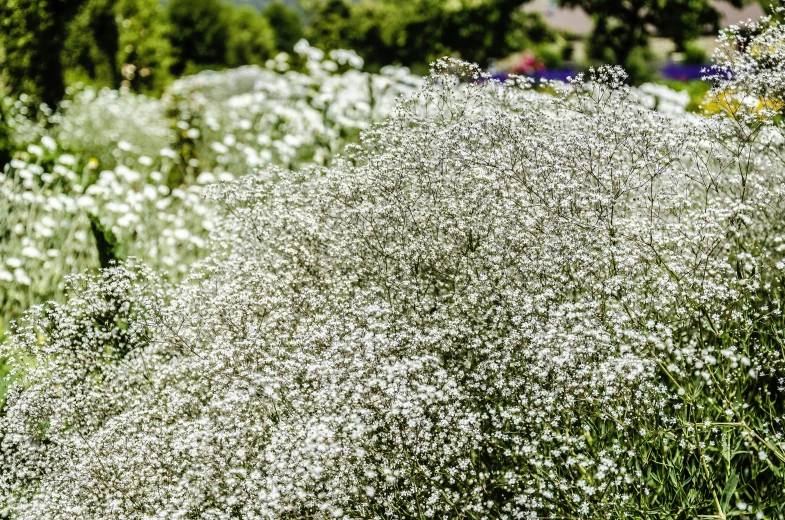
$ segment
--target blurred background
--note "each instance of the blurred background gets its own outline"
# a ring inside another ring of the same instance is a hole
[[[5,0],[0,9],[0,93],[54,106],[63,96],[67,85],[78,83],[114,88],[124,86],[141,93],[158,94],[175,78],[202,70],[230,68],[246,64],[262,64],[282,52],[291,53],[294,44],[303,37],[321,50],[353,49],[365,59],[366,68],[372,71],[390,63],[408,66],[416,73],[426,72],[429,61],[446,54],[475,62],[498,74],[516,73],[559,79],[598,63],[623,64],[635,84],[653,80],[683,82],[698,79],[712,52],[718,28],[762,15],[765,8],[754,0],[228,0]],[[676,88],[688,90],[698,88],[687,83]]]

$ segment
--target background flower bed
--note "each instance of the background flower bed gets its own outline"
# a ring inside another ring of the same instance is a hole
[[[295,57],[303,62],[305,72],[288,72],[289,58],[282,54],[266,68],[248,67],[220,73],[204,73],[176,81],[160,101],[123,91],[76,89],[56,113],[37,119],[28,118],[23,103],[5,98],[16,153],[7,170],[0,175],[0,206],[5,217],[0,225],[0,287],[1,323],[5,326],[29,306],[62,295],[64,276],[98,266],[100,252],[88,217],[95,216],[102,229],[115,238],[104,253],[122,258],[133,256],[178,278],[192,261],[203,256],[206,236],[213,225],[213,209],[200,195],[202,185],[226,181],[270,164],[296,169],[307,163],[326,164],[372,122],[385,118],[392,110],[399,95],[415,90],[422,80],[399,68],[389,68],[374,76],[360,71],[362,60],[349,51],[337,51],[328,56],[302,42]]]

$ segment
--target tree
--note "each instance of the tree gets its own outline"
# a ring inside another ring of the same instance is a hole
[[[120,68],[116,61],[119,49],[119,31],[116,13],[117,0],[87,0],[81,7],[69,25],[63,52],[64,66],[66,70],[86,77],[98,83],[114,88],[118,87],[120,83]]]
[[[333,49],[350,47],[349,43],[350,37],[348,30],[352,25],[352,6],[345,0],[326,0],[313,4],[312,9],[312,22],[309,26],[308,35],[308,40],[320,47],[331,50]],[[363,47],[360,52],[369,50]]]
[[[189,63],[195,65],[206,65],[223,64],[226,54],[226,44],[229,32],[229,28],[223,15],[224,11],[219,0],[172,0],[168,6],[169,21],[176,30],[171,31],[170,39],[174,52],[176,61],[172,67],[172,72],[178,75],[184,71]]]
[[[158,0],[118,0],[115,11],[119,24],[118,48],[116,61],[120,67],[120,71],[123,77],[122,84],[141,92],[160,92],[166,85],[169,79],[169,69],[174,61],[171,44],[167,36],[168,27]]]
[[[236,6],[226,5],[225,10],[225,16],[231,29],[228,34],[225,63],[231,67],[235,67],[248,64],[262,64],[273,55],[276,45],[276,36],[267,18],[263,16],[254,8],[250,6]]]
[[[77,12],[84,0],[6,0],[0,4],[0,67],[5,73],[5,79],[12,94],[17,95],[24,93],[30,94],[37,100],[53,107],[61,100],[65,92],[65,82],[63,74],[62,50],[66,37],[67,24]]]
[[[485,64],[492,58],[504,57],[512,51],[510,33],[521,28],[520,20],[515,15],[526,0],[484,0],[457,2],[445,0],[382,0],[371,3],[356,4],[343,0],[321,0],[313,3],[314,14],[308,38],[318,45],[327,48],[345,47],[357,49],[371,66],[381,66],[394,61],[409,66],[422,66],[446,54],[457,55],[469,61]]]
[[[708,31],[716,31],[719,25],[719,14],[709,0],[559,0],[561,5],[567,7],[579,7],[586,11],[596,22],[589,42],[589,55],[599,61],[615,63],[627,67],[631,66],[631,59],[635,54],[648,49],[649,39],[655,34],[671,39],[681,51],[688,41]],[[745,0],[725,0],[732,5],[740,8]]]
[[[514,28],[518,27],[516,15],[524,1],[520,0],[488,0],[483,2],[467,2],[460,8],[446,10],[445,22],[442,32],[442,43],[447,47],[454,50],[465,60],[486,65],[491,58],[503,58],[516,49],[510,46],[507,36]]]
[[[280,50],[291,53],[295,44],[304,36],[301,17],[296,11],[279,2],[274,2],[266,7],[263,13],[275,33],[276,47]]]
[[[87,79],[98,85],[116,88],[122,85],[141,92],[156,92],[161,90],[167,82],[172,59],[171,45],[168,40],[166,20],[158,0],[86,0],[69,24],[63,55],[66,76],[71,79]]]

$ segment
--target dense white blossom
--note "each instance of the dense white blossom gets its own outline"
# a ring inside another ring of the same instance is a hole
[[[724,463],[705,454],[715,428],[741,424],[758,461],[777,460],[782,471],[782,422],[756,431],[741,420],[746,404],[727,400],[727,416],[696,424],[683,409],[683,382],[694,376],[710,385],[717,366],[733,374],[783,369],[776,350],[747,354],[705,343],[700,328],[745,327],[756,318],[755,295],[777,278],[785,250],[785,183],[781,130],[767,109],[702,118],[651,111],[645,95],[624,85],[624,72],[606,66],[547,94],[530,89],[524,80],[497,84],[473,65],[446,59],[438,62],[424,86],[326,168],[268,168],[206,189],[224,210],[214,221],[209,254],[180,285],[171,286],[136,264],[78,277],[68,303],[34,308],[5,349],[22,366],[0,421],[0,498],[11,518],[225,519],[236,518],[449,518],[622,517],[652,491],[642,474],[655,464],[638,445],[652,434],[695,455],[700,468]],[[734,77],[717,81],[716,96],[766,96],[782,81],[765,71],[736,68],[738,55],[728,58]],[[210,138],[213,153],[223,154],[243,141]],[[242,70],[237,77],[255,81],[260,71]],[[782,26],[772,22],[779,44],[784,41]],[[238,115],[258,101],[238,102]],[[759,506],[736,500],[740,512]]]
[[[310,163],[325,164],[364,128],[390,114],[399,96],[414,91],[423,81],[401,68],[385,68],[379,75],[361,72],[362,60],[351,51],[336,51],[317,60],[306,42],[300,42],[296,59],[305,60],[306,72],[276,72],[273,68],[249,67],[223,72],[207,72],[177,80],[160,100],[121,90],[74,88],[56,112],[43,119],[31,119],[24,104],[5,99],[12,139],[21,150],[0,177],[0,276],[0,333],[30,305],[63,295],[64,276],[97,266],[97,258],[88,215],[93,215],[117,237],[122,257],[134,256],[147,265],[181,278],[191,263],[205,254],[205,239],[213,225],[214,209],[200,196],[203,185],[228,180],[270,164],[294,169]],[[40,251],[56,251],[53,256],[25,255],[20,251],[34,246]],[[2,266],[4,257],[14,258],[23,257],[25,266]],[[329,72],[323,65],[328,57],[342,68]]]

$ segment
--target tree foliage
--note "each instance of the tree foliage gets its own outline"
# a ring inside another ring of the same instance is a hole
[[[266,17],[250,6],[233,7],[227,5],[224,15],[230,28],[226,44],[226,53],[225,62],[227,66],[232,67],[250,64],[262,64],[275,54],[276,35]]]
[[[122,84],[140,92],[160,93],[170,80],[169,70],[174,62],[173,51],[168,36],[176,31],[169,31],[164,14],[158,0],[117,0],[116,15],[119,26],[119,35],[116,61],[123,79]]]
[[[295,10],[283,3],[275,1],[271,3],[264,9],[263,13],[269,24],[274,31],[276,48],[282,51],[292,53],[294,46],[304,35],[301,16]]]
[[[567,7],[580,7],[592,17],[594,26],[589,42],[589,51],[590,57],[602,63],[611,63],[618,64],[631,68],[636,65],[630,61],[636,54],[645,53],[651,37],[656,34],[671,39],[679,50],[684,50],[688,41],[706,32],[716,32],[719,28],[720,15],[710,0],[559,0],[560,4]],[[745,0],[725,0],[732,5],[739,8]]]
[[[170,37],[176,60],[172,68],[173,72],[178,75],[184,71],[189,63],[196,66],[205,65],[221,65],[226,55],[226,48],[229,31],[223,8],[219,0],[172,0],[167,7],[168,18],[172,26],[176,29],[171,32]]]
[[[549,31],[542,23],[526,38],[520,38],[531,24],[533,16],[521,16],[519,12],[524,0],[483,0],[458,2],[447,0],[419,0],[408,2],[392,0],[355,4],[346,0],[319,0],[310,4],[313,11],[308,38],[323,48],[330,49],[343,47],[357,49],[369,63],[379,66],[392,62],[410,66],[417,65],[422,66],[442,55],[458,56],[465,60],[486,65],[492,58],[502,58],[525,45],[529,39],[536,40],[548,38]]]
[[[223,4],[216,0],[173,0],[165,10],[158,0],[10,0],[0,5],[0,80],[9,94],[17,98],[24,94],[29,103],[45,102],[53,106],[64,96],[66,83],[80,81],[113,88],[125,86],[140,92],[160,93],[175,74],[206,67],[220,68],[262,63],[274,55],[276,50],[291,51],[302,35],[300,17],[294,10],[277,3],[270,5],[264,15],[252,7]]]
[[[116,0],[87,0],[82,5],[74,18],[68,25],[67,36],[63,50],[63,58],[66,69],[78,77],[85,77],[99,84],[115,88],[119,87],[121,76],[117,61],[119,49],[119,30],[117,22]]]
[[[53,107],[62,99],[65,89],[61,52],[66,39],[66,24],[77,12],[84,0],[6,0],[0,4],[0,68],[3,72],[3,80],[15,95],[25,93],[31,95],[38,101]]]

